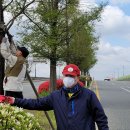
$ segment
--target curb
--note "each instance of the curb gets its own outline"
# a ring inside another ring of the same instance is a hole
[[[98,86],[96,81],[92,81],[90,88],[90,90],[94,91],[100,102],[101,98],[99,92]]]

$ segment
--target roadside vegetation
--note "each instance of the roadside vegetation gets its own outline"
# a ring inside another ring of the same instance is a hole
[[[36,120],[37,118],[40,125],[42,128],[42,130],[52,130],[52,129],[43,111],[37,111],[33,110],[35,111],[29,110],[24,110],[27,112],[31,113],[35,116]],[[51,120],[54,127],[56,130],[56,122],[55,118],[54,113],[53,111],[48,111],[48,114],[50,118],[51,116]]]
[[[126,75],[128,76],[124,76],[117,79],[119,81],[130,81],[130,75]]]

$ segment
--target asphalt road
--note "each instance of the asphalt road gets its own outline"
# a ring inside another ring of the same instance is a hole
[[[36,96],[29,82],[27,81],[26,80],[23,84],[23,94],[24,98],[35,98]],[[35,86],[37,90],[38,88],[38,86],[45,81],[36,80],[38,81],[33,81],[33,82]]]
[[[107,116],[108,116],[108,119],[110,130],[130,130],[130,82],[120,81],[97,81],[97,83],[99,90],[100,99],[105,111]]]

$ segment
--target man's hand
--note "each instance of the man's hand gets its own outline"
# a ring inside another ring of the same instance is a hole
[[[5,43],[7,42],[7,38],[5,37],[3,37],[2,42]]]
[[[15,98],[13,97],[8,96],[0,95],[0,103],[4,103],[13,104],[15,100]]]

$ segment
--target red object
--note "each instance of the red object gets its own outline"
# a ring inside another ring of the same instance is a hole
[[[84,87],[85,85],[83,82],[79,81],[78,82],[81,87]]]
[[[78,68],[79,67],[74,64],[70,64],[66,66],[65,66],[62,73],[64,75],[69,75],[76,76],[80,76],[80,69]]]
[[[63,85],[63,80],[62,79],[58,79],[56,82],[57,87],[56,85],[57,89],[60,89]]]
[[[41,84],[40,85],[38,88],[38,92],[39,94],[43,92],[44,91],[49,91],[50,81],[46,81]],[[59,89],[63,86],[63,80],[62,79],[58,79],[56,82],[56,88]]]
[[[3,102],[7,103],[12,104],[14,103],[14,98],[9,96],[0,95],[0,103],[5,103]]]
[[[6,101],[4,102],[11,104],[13,104],[15,99],[14,97],[6,96]]]
[[[38,92],[39,94],[43,92],[44,91],[49,91],[49,81],[46,81],[41,84],[40,85],[38,88]]]
[[[6,96],[2,95],[0,95],[0,103],[1,103],[5,102],[6,98]]]

